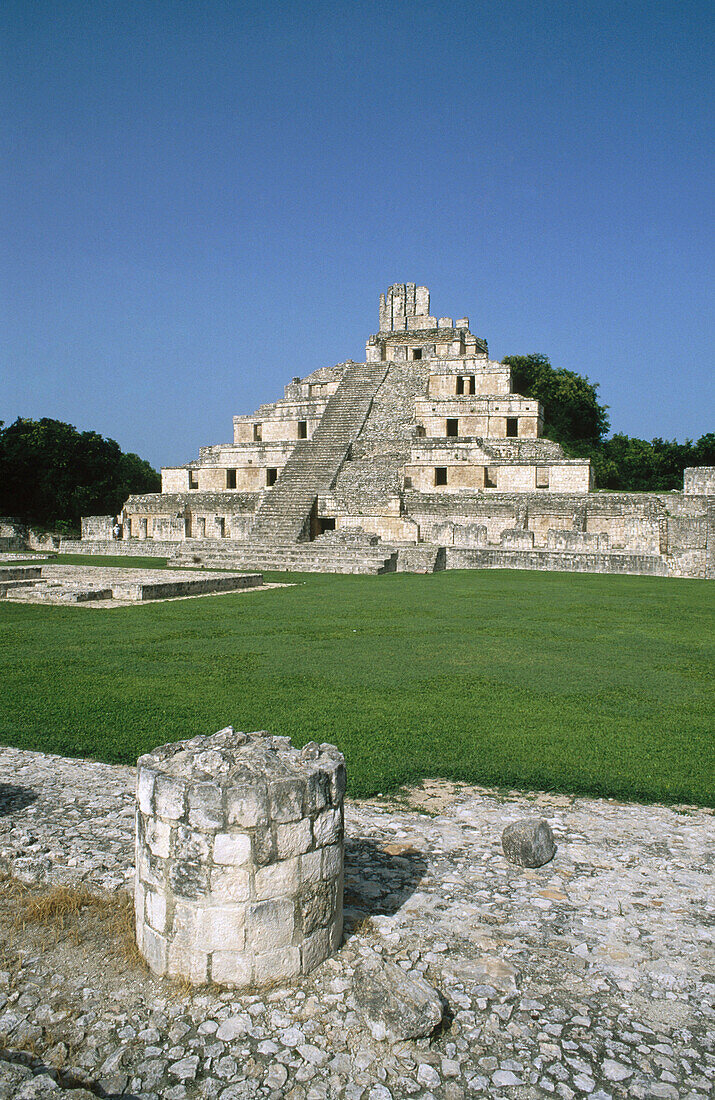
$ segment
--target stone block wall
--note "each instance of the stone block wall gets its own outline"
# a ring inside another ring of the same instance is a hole
[[[704,495],[715,494],[715,467],[696,467],[694,468],[686,468],[684,472],[684,493],[689,495],[700,494]]]
[[[550,529],[547,536],[547,549],[583,552],[591,552],[609,549],[609,536],[605,534],[591,534],[581,531]]]
[[[210,980],[239,988],[291,978],[311,970],[338,946],[342,933],[344,760],[334,746],[310,744],[301,750],[293,749],[288,738],[239,733],[230,727],[215,734],[164,746],[138,760],[135,910],[138,946],[154,973],[184,978],[197,985]]]
[[[113,529],[116,521],[114,516],[101,515],[97,516],[82,517],[81,522],[81,536],[82,540],[92,541],[111,540],[113,537]]]

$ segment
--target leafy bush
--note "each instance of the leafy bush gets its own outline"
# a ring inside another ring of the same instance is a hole
[[[72,425],[45,417],[38,421],[20,418],[6,428],[0,424],[0,513],[25,523],[60,532],[77,532],[83,515],[100,514],[117,514],[129,494],[159,491],[161,484],[160,476],[149,463],[132,453],[123,453],[116,442],[91,431],[79,433]]]

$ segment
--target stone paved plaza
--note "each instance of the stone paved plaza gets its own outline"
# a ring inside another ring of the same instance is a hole
[[[129,1096],[174,1100],[194,1097],[376,1100],[556,1097],[706,1100],[715,1083],[715,1037],[712,879],[715,823],[711,810],[621,804],[611,801],[544,795],[507,795],[434,781],[397,799],[346,803],[345,938],[336,955],[307,977],[244,994],[155,979],[108,935],[85,936],[17,926],[9,884],[0,911],[3,944],[0,965],[0,1097]],[[43,884],[84,884],[97,891],[131,888],[134,856],[134,770],[7,748],[0,750],[0,865],[36,891]],[[352,987],[356,967],[377,953],[438,989],[450,1007],[441,1030],[429,1039],[380,1042],[362,1015]],[[506,823],[536,813],[550,820],[559,847],[554,860],[536,871],[507,864],[499,842]],[[59,1088],[47,1073],[59,1066]]]

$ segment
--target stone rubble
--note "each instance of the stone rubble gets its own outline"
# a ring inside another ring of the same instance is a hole
[[[16,930],[6,901],[0,908],[0,1097],[21,1100],[126,1096],[150,1100],[283,1100],[445,1100],[549,1098],[708,1100],[715,1086],[715,1035],[712,877],[715,827],[711,810],[622,804],[614,801],[487,791],[433,781],[393,799],[346,803],[345,939],[337,954],[308,976],[245,993],[208,987],[193,989],[156,977],[114,952],[111,943],[73,944],[71,937]],[[28,884],[84,884],[94,890],[127,890],[133,879],[134,769],[5,748],[0,750],[0,867]],[[375,1039],[354,995],[353,982],[360,964],[377,956],[436,989],[448,1004],[443,1022],[431,1037],[394,1042]],[[500,846],[504,826],[527,815],[548,817],[559,847],[554,861],[537,870],[507,863]]]

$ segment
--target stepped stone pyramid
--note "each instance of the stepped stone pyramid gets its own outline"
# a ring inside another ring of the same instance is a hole
[[[428,288],[407,283],[395,284],[379,297],[379,331],[368,338],[364,362],[345,361],[290,381],[282,398],[248,415],[233,416],[233,442],[201,448],[198,460],[162,470],[162,493],[129,497],[120,516],[124,540],[153,539],[156,544],[177,544],[177,560],[262,568],[338,568],[356,572],[467,566],[573,569],[706,576],[715,558],[715,515],[710,504],[715,480],[708,471],[694,472],[683,494],[601,494],[594,492],[589,460],[567,457],[559,444],[542,437],[544,412],[537,400],[513,393],[510,367],[489,358],[487,342],[471,333],[469,319],[431,316]],[[85,537],[98,540],[113,517],[86,524]]]

